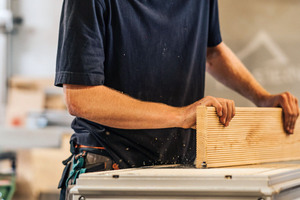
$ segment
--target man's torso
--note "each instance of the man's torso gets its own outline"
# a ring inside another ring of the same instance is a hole
[[[174,106],[186,106],[202,98],[204,93],[206,49],[208,45],[214,45],[220,42],[220,34],[210,35],[211,21],[215,14],[216,1],[204,0],[174,0],[170,1],[152,0],[89,0],[95,16],[97,19],[103,45],[104,85],[144,101],[159,102]],[[104,146],[112,158],[122,167],[136,167],[145,165],[178,163],[185,164],[192,164],[195,154],[195,131],[176,128],[156,130],[123,130],[106,127],[77,117],[71,125],[76,132],[71,139],[77,143],[90,146]],[[92,50],[89,50],[92,60]]]

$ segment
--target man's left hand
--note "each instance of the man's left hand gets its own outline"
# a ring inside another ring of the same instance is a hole
[[[271,95],[264,99],[260,105],[260,106],[271,107],[280,107],[283,109],[284,121],[284,128],[287,133],[293,134],[295,126],[297,119],[299,116],[299,112],[298,99],[290,93],[289,92],[285,92],[280,94],[275,95]]]

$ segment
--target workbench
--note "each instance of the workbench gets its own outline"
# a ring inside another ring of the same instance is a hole
[[[121,199],[125,200],[139,199],[148,200],[152,199],[167,200],[175,199],[186,200],[196,199],[215,200],[222,200],[226,199],[235,200],[241,199],[246,200],[300,200],[300,161],[289,162],[269,163],[259,165],[251,165],[225,168],[197,169],[192,167],[174,166],[158,166],[119,170],[81,174],[76,184],[70,191],[69,197],[73,200],[94,200],[99,199],[104,200],[114,200]]]

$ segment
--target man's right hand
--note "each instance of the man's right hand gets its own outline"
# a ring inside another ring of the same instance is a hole
[[[212,106],[216,108],[217,115],[219,116],[220,121],[224,126],[228,126],[230,122],[235,115],[235,104],[233,100],[211,97],[212,96],[207,96],[196,102],[188,106],[182,108],[181,107],[184,118],[184,122],[182,126],[184,128],[191,128],[195,127],[196,123],[196,108],[199,106]]]

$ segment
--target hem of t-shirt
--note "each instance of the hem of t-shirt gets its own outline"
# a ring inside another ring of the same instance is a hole
[[[207,47],[214,47],[218,45],[222,42],[222,38],[220,36],[219,38],[210,43],[208,43]]]
[[[91,86],[99,85],[103,85],[104,83],[104,76],[103,74],[93,73],[85,73],[67,72],[57,72],[55,76],[55,81],[54,85],[60,87],[62,87],[64,83],[65,84],[84,85]]]

